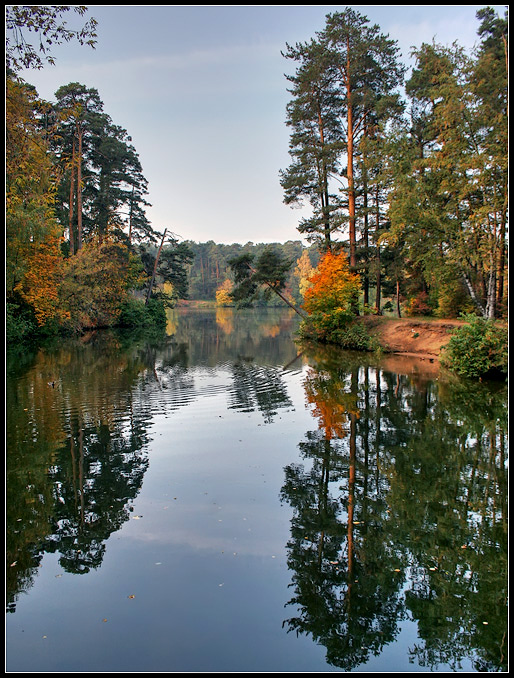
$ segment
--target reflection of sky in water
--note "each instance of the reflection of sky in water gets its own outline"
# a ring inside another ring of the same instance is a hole
[[[144,508],[152,514],[150,533],[129,526],[137,539],[189,544],[191,547],[275,555],[283,551],[289,529],[289,511],[286,506],[279,515],[283,518],[280,532],[268,529],[271,523],[277,528],[277,509],[282,478],[281,471],[295,452],[298,428],[311,425],[312,419],[306,409],[301,372],[288,372],[284,378],[290,403],[278,412],[268,424],[256,407],[251,412],[226,408],[230,396],[230,374],[226,372],[221,383],[196,391],[195,406],[155,417],[150,434],[152,438],[152,462],[143,482],[153,501]],[[179,525],[170,530],[167,521],[170,514],[180,516]]]

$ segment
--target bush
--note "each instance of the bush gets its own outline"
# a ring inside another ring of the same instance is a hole
[[[508,371],[508,333],[507,328],[493,321],[484,319],[473,315],[469,315],[464,318],[469,323],[456,330],[450,339],[441,358],[442,364],[460,375],[477,378],[482,376],[507,375]]]
[[[130,298],[125,301],[121,307],[121,312],[117,324],[121,327],[133,328],[140,327],[145,327],[151,325],[166,326],[166,314],[164,302],[162,300],[150,299],[147,305],[142,301],[134,298]]]
[[[7,302],[6,307],[6,319],[5,323],[6,333],[6,344],[14,344],[28,338],[36,332],[37,326],[35,319],[28,309],[24,309],[19,304]]]
[[[148,319],[152,324],[160,326],[165,326],[167,321],[166,316],[166,309],[165,302],[160,299],[150,299],[146,307],[146,314]]]
[[[376,351],[379,347],[378,343],[369,334],[365,326],[357,320],[355,320],[347,326],[339,329],[333,333],[333,342],[347,349],[363,351]]]
[[[351,350],[370,351],[378,350],[379,344],[370,336],[364,324],[357,319],[349,319],[345,312],[339,313],[333,312],[331,313],[317,314],[308,318],[300,327],[300,333],[302,338],[335,345]]]
[[[429,296],[425,291],[421,291],[416,296],[409,299],[405,305],[405,314],[408,316],[425,316],[433,314],[433,309],[430,303]]]

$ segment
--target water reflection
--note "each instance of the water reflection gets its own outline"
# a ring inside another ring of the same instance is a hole
[[[8,610],[14,611],[17,597],[31,586],[44,552],[59,552],[62,569],[79,574],[100,566],[105,550],[104,542],[129,516],[132,502],[139,491],[148,462],[144,448],[148,440],[146,411],[132,394],[139,376],[151,367],[137,348],[130,352],[123,351],[116,337],[106,333],[43,349],[26,358],[25,364],[19,364],[19,355],[9,354],[7,389],[8,416],[7,423],[7,594]]]
[[[50,343],[40,350],[8,353],[7,405],[7,610],[14,612],[19,595],[31,589],[44,553],[58,553],[60,565],[67,572],[81,575],[101,566],[108,537],[129,519],[148,466],[149,429],[156,415],[166,415],[212,397],[227,397],[227,408],[242,412],[261,412],[265,422],[270,424],[279,409],[291,406],[281,374],[280,361],[290,361],[296,350],[290,338],[294,324],[289,314],[247,312],[234,318],[232,309],[222,309],[213,314],[170,312],[166,334],[97,332],[80,339]],[[279,367],[267,363],[279,360]]]
[[[348,672],[364,663],[397,637],[402,620],[411,619],[417,622],[419,641],[408,650],[412,661],[431,671],[443,663],[458,671],[460,660],[471,658],[477,671],[506,670],[507,591],[506,586],[507,548],[507,474],[505,454],[507,424],[504,387],[456,381],[435,381],[419,375],[393,373],[379,367],[362,366],[362,357],[351,359],[351,355],[318,348],[307,352],[311,365],[305,379],[306,398],[318,423],[317,430],[308,431],[299,446],[303,462],[287,466],[281,495],[294,509],[287,555],[295,593],[289,603],[297,612],[284,622],[288,630],[308,635],[326,647],[328,663]]]
[[[81,575],[104,569],[107,540],[133,517],[145,480],[153,464],[176,483],[182,481],[183,500],[173,522],[159,516],[145,524],[160,548],[161,541],[180,545],[180,564],[168,572],[156,594],[151,582],[144,582],[155,602],[147,618],[165,630],[170,623],[168,608],[157,611],[163,592],[174,588],[188,600],[187,609],[176,609],[177,625],[183,617],[195,620],[186,642],[196,642],[197,623],[188,601],[202,591],[209,571],[220,571],[221,549],[236,536],[239,551],[249,546],[244,566],[231,559],[231,583],[239,594],[218,604],[210,594],[215,623],[230,615],[252,617],[253,629],[262,624],[261,646],[270,642],[270,610],[279,601],[279,617],[273,643],[278,647],[274,659],[285,656],[283,638],[323,647],[326,659],[315,667],[364,671],[370,661],[398,642],[405,625],[415,628],[417,640],[404,650],[414,666],[437,671],[439,666],[460,670],[461,661],[479,671],[506,671],[507,661],[507,407],[505,385],[438,377],[437,365],[302,346],[303,354],[292,340],[296,326],[295,315],[247,311],[235,314],[230,308],[214,312],[174,311],[168,318],[167,332],[153,335],[102,332],[35,351],[8,355],[7,388],[7,609],[15,612],[20,596],[34,587],[44,553],[55,553],[64,572]],[[281,575],[262,568],[271,538],[286,546]],[[159,460],[154,436],[180,437],[181,454],[174,457],[168,446]],[[123,626],[117,651],[106,638],[112,670],[120,669],[121,648],[132,630]],[[241,591],[250,590],[257,576],[265,580],[258,598],[241,604]],[[241,655],[258,646],[252,633],[242,634]],[[237,446],[210,441],[214,428]],[[168,670],[170,662],[150,663],[143,670]],[[193,564],[198,575],[189,579],[179,568]],[[225,501],[214,503],[206,491],[214,489]],[[227,669],[226,657],[213,662],[216,671]],[[199,477],[213,476],[212,485],[199,487]],[[198,544],[206,558],[205,570],[200,565]],[[125,547],[141,550],[149,547],[139,542]],[[148,505],[155,501],[145,481]],[[25,620],[34,613],[34,606],[25,608]],[[250,496],[254,503],[246,530]],[[274,532],[274,524],[282,521],[283,532]],[[189,655],[185,664],[187,671],[195,664]],[[193,543],[195,560],[186,560]],[[178,563],[175,552],[166,552],[172,562]],[[197,613],[203,620],[207,613],[200,605]],[[197,449],[199,435],[207,451]]]

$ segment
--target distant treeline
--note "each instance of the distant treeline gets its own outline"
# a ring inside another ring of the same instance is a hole
[[[193,260],[189,267],[188,279],[189,285],[188,299],[216,301],[216,291],[227,285],[227,281],[233,282],[233,275],[229,265],[230,260],[244,253],[253,254],[256,258],[271,244],[248,242],[244,245],[238,244],[217,244],[212,241],[201,243],[186,241],[187,245],[194,254]],[[307,247],[300,241],[288,241],[284,243],[273,243],[271,246],[286,259],[293,262],[289,275],[288,290],[296,301],[301,301],[299,272],[297,268],[297,262],[305,251],[313,268],[317,265],[319,258],[319,249],[314,245]]]

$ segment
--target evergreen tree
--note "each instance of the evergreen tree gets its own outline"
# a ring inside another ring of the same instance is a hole
[[[300,204],[306,198],[313,210],[313,216],[301,222],[298,229],[301,233],[306,233],[309,240],[318,243],[322,249],[331,249],[332,234],[340,225],[337,212],[339,206],[337,198],[333,191],[333,180],[340,174],[340,159],[343,132],[339,115],[341,103],[332,83],[328,69],[327,57],[320,45],[312,40],[307,44],[297,44],[294,48],[288,45],[284,56],[298,64],[295,75],[286,77],[292,84],[290,91],[293,97],[287,107],[287,124],[291,129],[290,152],[293,162],[285,171],[281,171],[281,184],[284,190],[286,204]]]

